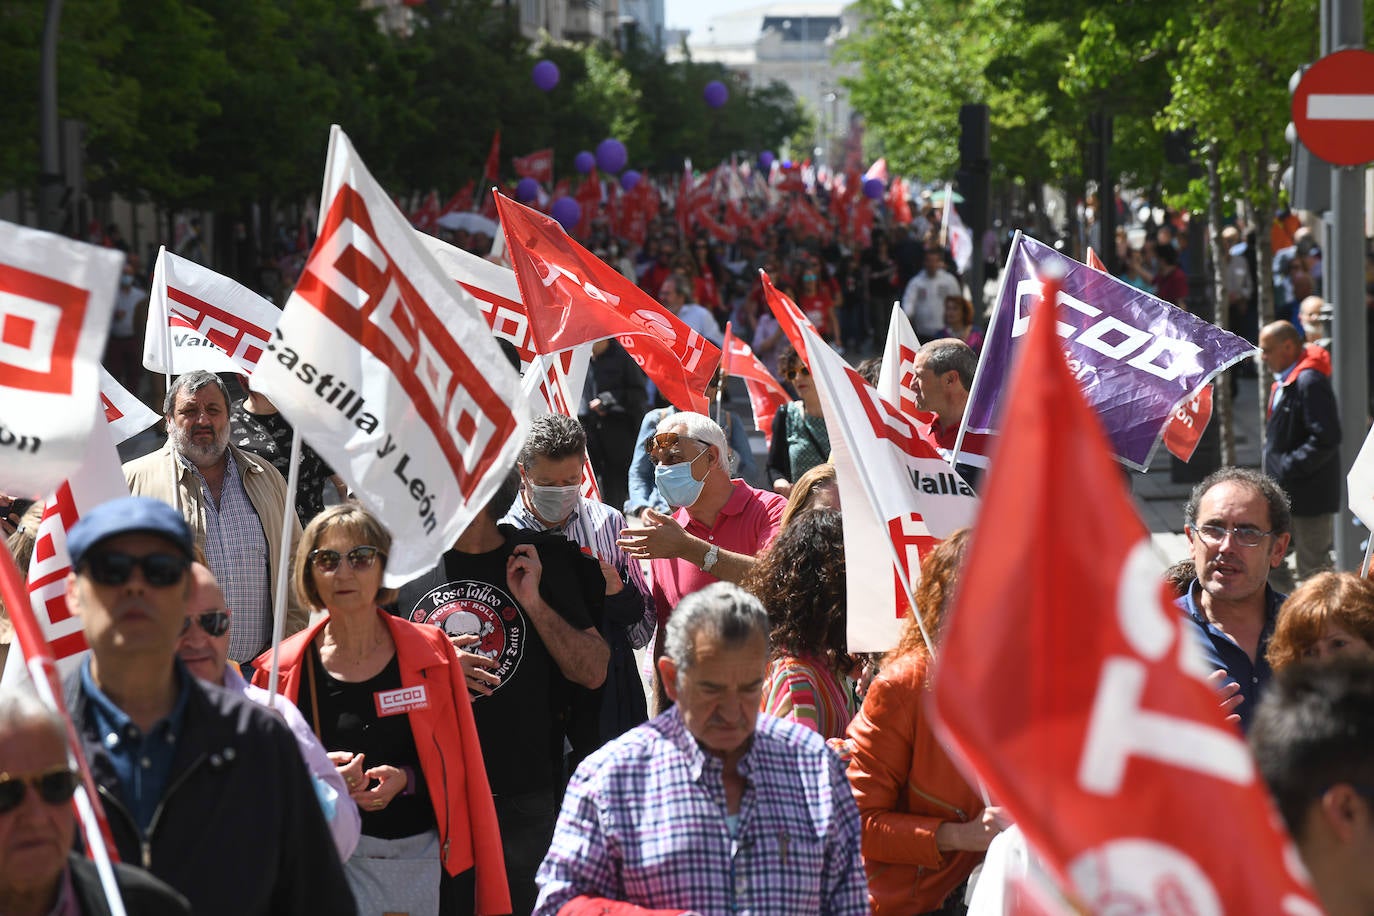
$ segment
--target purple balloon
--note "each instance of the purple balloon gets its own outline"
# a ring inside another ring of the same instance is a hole
[[[628,156],[626,148],[622,142],[613,138],[607,138],[598,145],[595,158],[598,168],[607,173],[619,173],[625,166]]]
[[[627,170],[621,175],[620,182],[623,190],[630,191],[634,189],[640,181],[642,176],[637,170]]]
[[[577,172],[584,175],[590,173],[596,163],[596,157],[589,151],[584,150],[577,153],[574,159],[574,165]]]
[[[704,86],[703,96],[706,102],[711,108],[716,109],[720,108],[728,101],[729,93],[725,84],[717,80],[713,80]]]
[[[550,215],[560,223],[566,231],[571,232],[577,226],[581,216],[581,207],[574,198],[565,196],[554,201],[550,210]]]
[[[560,80],[560,71],[556,64],[550,60],[544,59],[535,64],[532,70],[533,83],[542,91],[546,92],[550,91],[557,86]]]
[[[765,150],[758,155],[758,162],[761,169],[765,171],[769,171],[776,158],[773,152]]]
[[[782,168],[786,169],[790,169],[793,165],[793,161],[789,159],[787,160],[783,160],[781,164]]]
[[[879,199],[884,195],[886,188],[885,183],[880,179],[875,177],[867,179],[863,183],[863,192],[866,197],[870,199]]]
[[[539,189],[539,184],[533,177],[525,177],[520,180],[517,185],[515,191],[516,200],[523,203],[527,203],[534,200],[538,197]]]

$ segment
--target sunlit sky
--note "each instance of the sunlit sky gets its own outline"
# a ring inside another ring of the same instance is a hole
[[[707,23],[714,17],[746,7],[765,4],[768,0],[665,0],[665,13],[666,27],[670,29],[690,29],[697,39],[704,33]]]

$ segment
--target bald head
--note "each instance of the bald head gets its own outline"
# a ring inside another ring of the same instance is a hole
[[[210,569],[201,563],[191,565],[192,587],[191,595],[186,604],[186,627],[178,638],[177,655],[193,675],[202,680],[222,685],[227,658],[229,640],[228,617],[229,613],[222,590]]]
[[[1265,326],[1261,332],[1259,338],[1261,357],[1269,371],[1276,374],[1283,372],[1293,365],[1298,359],[1303,347],[1303,338],[1295,326],[1287,321],[1277,321]]]

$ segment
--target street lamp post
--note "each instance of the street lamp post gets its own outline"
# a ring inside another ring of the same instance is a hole
[[[39,137],[40,143],[39,196],[39,227],[55,233],[61,229],[60,205],[63,177],[61,173],[57,103],[57,56],[62,0],[48,0],[46,9],[40,61]]]

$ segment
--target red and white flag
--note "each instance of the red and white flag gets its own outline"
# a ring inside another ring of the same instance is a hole
[[[1319,914],[1243,736],[1224,719],[1191,627],[1167,596],[1147,530],[1136,515],[1100,417],[1089,405],[1065,360],[1053,310],[1038,305],[1008,390],[1000,449],[984,490],[984,505],[941,643],[932,703],[943,736],[999,804],[1004,805],[1050,871],[1087,913]],[[1058,281],[1049,281],[1043,298],[1055,302]]]
[[[967,271],[973,255],[973,239],[971,230],[963,221],[954,204],[952,186],[947,183],[945,190],[945,208],[943,221],[946,228],[947,242],[956,265],[961,274]]]
[[[162,418],[121,385],[102,365],[99,372],[99,394],[105,420],[115,445],[120,444],[151,426]]]
[[[528,417],[515,370],[505,359],[472,298],[443,273],[414,230],[370,174],[341,129],[331,129],[319,237],[250,385],[267,395],[316,451],[333,467],[394,535],[386,576],[387,585],[399,585],[432,567],[500,485],[524,437]]]
[[[522,370],[528,367],[536,356],[528,318],[513,271],[431,236],[420,234],[419,242],[434,258],[443,272],[474,298],[493,335],[512,344],[519,354]]]
[[[161,248],[155,265],[144,344],[143,366],[151,371],[178,375],[195,369],[251,375],[266,348],[282,312],[272,303],[233,280]]]
[[[890,321],[877,388],[879,394],[912,418],[928,423],[934,415],[918,410],[914,389],[914,358],[921,345],[906,315],[898,304],[894,304]]]
[[[727,321],[722,348],[722,374],[726,377],[735,376],[743,379],[750,399],[755,429],[763,433],[767,442],[771,447],[772,422],[777,411],[791,401],[791,397],[747,344],[733,335],[732,323]]]
[[[47,492],[77,469],[85,458],[96,415],[100,358],[105,346],[124,257],[118,250],[103,248],[0,221],[0,492],[30,498]]]
[[[882,652],[895,647],[911,605],[907,585],[914,589],[919,581],[920,560],[942,539],[974,521],[978,504],[977,496],[922,435],[914,423],[884,399],[807,324],[792,328],[805,343],[806,360],[823,407],[841,500],[845,513],[844,538],[848,585],[847,644],[851,652]]]
[[[708,408],[704,392],[720,359],[719,349],[616,271],[568,236],[555,220],[499,195],[498,205],[509,252],[529,318],[537,353],[551,354],[584,343],[615,337],[670,402],[682,409],[705,413]]]
[[[553,167],[554,149],[546,148],[521,157],[517,157],[512,160],[516,174],[522,178],[527,177],[534,179],[542,184],[553,183]]]

